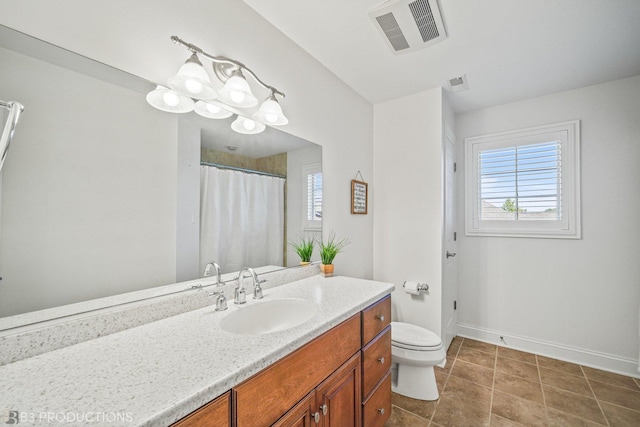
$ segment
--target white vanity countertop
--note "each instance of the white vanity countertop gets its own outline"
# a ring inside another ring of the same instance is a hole
[[[348,318],[394,290],[393,284],[343,277],[326,278],[315,276],[266,290],[262,301],[254,301],[247,285],[247,306],[279,298],[296,298],[315,302],[320,309],[312,320],[287,330],[263,335],[233,335],[220,330],[220,320],[240,308],[230,301],[228,311],[217,312],[210,306],[6,365],[0,367],[0,409],[6,417],[9,411],[22,412],[19,425],[123,425],[165,426],[180,419]]]

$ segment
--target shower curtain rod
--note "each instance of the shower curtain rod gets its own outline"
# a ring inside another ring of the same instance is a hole
[[[208,166],[215,167],[221,169],[225,169],[237,171],[246,173],[250,173],[260,175],[279,178],[286,179],[286,176],[282,175],[259,171],[249,169],[230,166],[206,162],[199,163],[204,166]]]

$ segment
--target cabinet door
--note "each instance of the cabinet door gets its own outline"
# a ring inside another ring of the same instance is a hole
[[[320,419],[319,427],[361,427],[361,396],[360,353],[357,353],[328,378],[316,389],[317,403],[319,409]]]
[[[310,392],[316,388],[318,384],[342,366],[344,362],[360,349],[360,315],[357,314],[267,368],[233,389],[233,399],[235,423],[238,427],[268,427],[278,420]]]
[[[183,419],[172,425],[172,427],[226,427],[231,426],[230,419],[231,412],[230,407],[230,392],[227,392]]]
[[[319,417],[316,405],[316,398],[315,391],[312,391],[300,402],[290,410],[280,419],[275,423],[274,423],[272,427],[315,427],[315,417]]]

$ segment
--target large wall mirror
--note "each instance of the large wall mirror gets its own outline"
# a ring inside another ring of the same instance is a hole
[[[201,276],[203,263],[216,260],[227,273],[249,266],[270,270],[299,264],[299,260],[287,243],[299,235],[319,234],[321,221],[308,222],[308,172],[320,170],[322,147],[272,128],[259,135],[238,135],[230,129],[230,119],[220,121],[202,118],[194,114],[176,115],[159,111],[146,104],[145,97],[155,84],[10,29],[0,26],[0,100],[21,102],[25,107],[1,176],[0,210],[0,318],[191,280]],[[246,205],[247,191],[255,200]]]

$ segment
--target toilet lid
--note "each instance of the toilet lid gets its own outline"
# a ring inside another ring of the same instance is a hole
[[[434,333],[428,330],[418,326],[401,322],[391,322],[392,344],[403,348],[427,351],[440,349],[442,345],[441,339]]]

